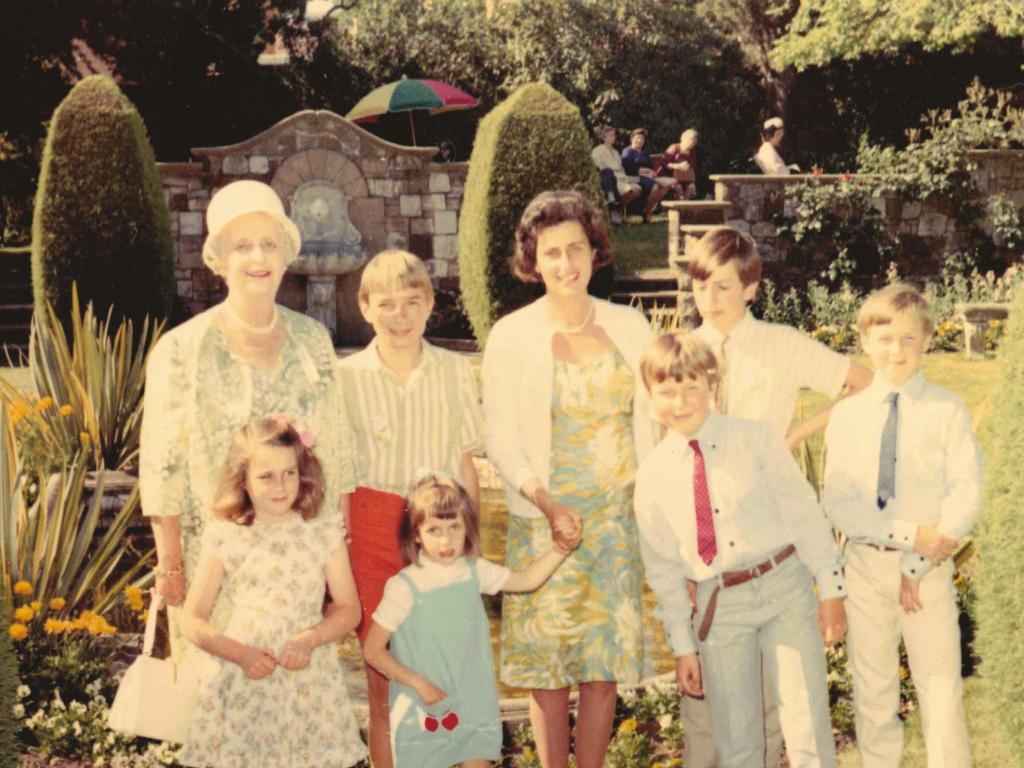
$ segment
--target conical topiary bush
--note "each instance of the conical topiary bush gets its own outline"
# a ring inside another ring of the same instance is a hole
[[[96,74],[79,82],[55,110],[46,140],[35,204],[33,223],[32,268],[36,312],[44,311],[48,299],[63,322],[70,314],[72,284],[76,282],[82,303],[92,302],[98,316],[104,316],[111,305],[116,316],[128,317],[137,328],[145,315],[161,319],[171,314],[174,298],[174,252],[169,216],[153,154],[142,119],[133,105],[110,78]]]

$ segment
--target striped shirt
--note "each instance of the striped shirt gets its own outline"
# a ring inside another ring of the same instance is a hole
[[[482,445],[482,419],[477,381],[468,358],[423,342],[423,353],[419,363],[404,382],[380,360],[375,339],[364,349],[339,362],[339,378],[345,406],[353,430],[357,455],[357,483],[361,486],[404,496],[418,475],[427,470],[444,472],[461,481],[461,461],[464,454]]]

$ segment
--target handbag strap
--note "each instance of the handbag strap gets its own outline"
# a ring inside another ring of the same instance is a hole
[[[146,656],[151,656],[155,642],[157,623],[157,617],[160,610],[164,605],[164,596],[155,592],[152,597],[149,611],[147,617],[142,654]]]

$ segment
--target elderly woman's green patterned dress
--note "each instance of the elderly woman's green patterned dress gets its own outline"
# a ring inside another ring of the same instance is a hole
[[[583,541],[545,585],[533,593],[504,595],[500,675],[504,683],[521,688],[556,689],[593,681],[635,682],[640,680],[643,657],[642,620],[642,571],[632,501],[636,461],[632,430],[635,377],[616,348],[611,348],[598,359],[579,365],[555,359],[549,491],[560,501],[576,508],[582,519]],[[506,565],[519,570],[552,546],[548,520],[510,516]]]
[[[218,318],[222,308],[214,306],[163,336],[149,357],[140,450],[140,489],[143,514],[150,516],[175,516],[179,518],[186,579],[190,579],[197,563],[203,530],[211,515],[211,506],[233,437],[239,428],[262,415],[281,414],[315,434],[315,451],[324,469],[326,493],[321,515],[337,514],[341,495],[354,489],[351,437],[335,378],[336,355],[329,335],[323,326],[311,318],[279,306],[278,311],[287,334],[276,369],[269,371],[251,365],[229,349]],[[218,627],[226,617],[231,596],[222,590],[210,619]],[[177,619],[172,611],[172,643],[177,646]]]

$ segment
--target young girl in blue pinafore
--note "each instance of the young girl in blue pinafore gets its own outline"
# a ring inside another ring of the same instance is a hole
[[[408,494],[399,543],[406,567],[388,581],[363,648],[366,661],[391,680],[389,701],[392,748],[396,768],[447,768],[458,763],[465,768],[483,768],[500,758],[502,734],[488,623],[480,595],[504,591],[529,592],[543,584],[569,553],[554,548],[541,555],[522,571],[515,572],[480,557],[479,519],[464,489],[450,477],[436,472],[415,483]]]
[[[185,745],[177,760],[184,765],[221,768],[348,768],[366,755],[346,692],[340,659],[333,644],[354,629],[361,616],[344,540],[344,526],[339,510],[319,510],[325,496],[322,469],[312,450],[313,438],[280,416],[269,416],[245,426],[235,435],[214,503],[215,520],[204,530],[201,556],[183,608],[183,636],[204,651],[197,699]],[[220,588],[228,590],[232,610],[223,630],[208,622]],[[327,584],[336,607],[325,618],[322,609]]]

